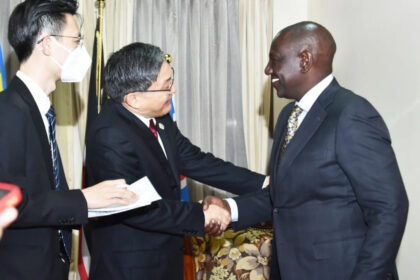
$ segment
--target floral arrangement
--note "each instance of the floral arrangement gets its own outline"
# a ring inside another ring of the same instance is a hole
[[[236,231],[229,229],[219,236],[212,236],[206,235],[203,237],[192,237],[192,247],[195,261],[196,279],[199,280],[265,280],[269,279],[269,265],[271,250],[271,242],[273,235],[271,229],[250,228],[246,230]]]

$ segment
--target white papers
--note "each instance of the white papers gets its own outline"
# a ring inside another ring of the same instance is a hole
[[[89,209],[88,214],[89,219],[93,217],[105,216],[127,211],[133,209],[149,205],[154,201],[162,199],[153,186],[147,176],[145,176],[127,187],[127,189],[137,194],[138,199],[135,203],[128,205],[116,205],[105,208]]]

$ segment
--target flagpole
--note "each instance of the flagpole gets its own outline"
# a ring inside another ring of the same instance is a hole
[[[97,108],[98,112],[100,111],[101,107],[101,79],[102,75],[101,70],[102,61],[103,41],[103,22],[104,16],[105,0],[97,0],[96,2],[96,6],[98,9],[99,30],[95,33],[95,35],[97,39],[97,50],[96,55],[97,53],[96,75],[96,86]]]

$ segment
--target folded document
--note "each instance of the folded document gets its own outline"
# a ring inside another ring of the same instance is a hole
[[[128,205],[110,206],[110,207],[94,209],[89,209],[88,213],[88,217],[90,218],[110,215],[127,211],[137,208],[149,205],[153,202],[162,199],[153,186],[147,176],[145,176],[127,187],[127,189],[137,194],[138,199],[135,203]]]

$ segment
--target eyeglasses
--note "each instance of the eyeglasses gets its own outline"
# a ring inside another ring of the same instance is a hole
[[[70,38],[77,39],[77,43],[82,44],[83,44],[83,38],[84,40],[83,36],[79,35],[80,36],[69,36],[61,35],[52,34],[48,35],[42,38],[35,43],[38,44],[42,42],[47,36],[55,37]]]
[[[171,67],[171,77],[170,84],[168,89],[151,90],[147,90],[139,91],[140,92],[171,92],[171,89],[174,83],[174,78],[175,72],[174,74],[174,69],[175,68]]]

